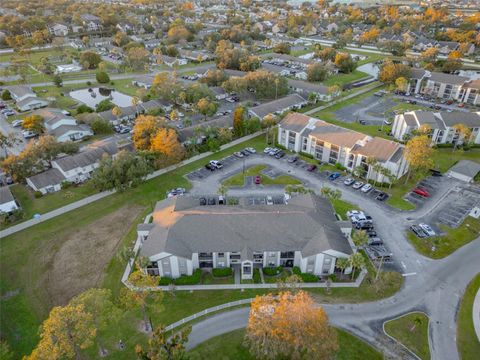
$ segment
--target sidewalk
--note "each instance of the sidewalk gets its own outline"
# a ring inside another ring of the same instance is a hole
[[[51,219],[55,217],[89,204],[96,201],[104,198],[115,193],[115,190],[103,192],[90,196],[41,215],[41,217],[37,219],[31,219],[21,223],[0,231],[0,239],[23,230],[30,227]],[[156,171],[148,175],[146,179],[149,180],[196,161],[205,158],[214,154],[213,152],[206,152],[183,161],[177,164]],[[227,149],[241,143],[260,135],[264,132],[259,130],[259,132],[240,138],[222,146],[221,150]]]

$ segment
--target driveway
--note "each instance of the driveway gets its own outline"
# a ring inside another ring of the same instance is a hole
[[[390,298],[363,304],[330,304],[324,306],[333,325],[347,330],[369,342],[387,353],[398,355],[399,349],[382,334],[382,322],[413,310],[422,310],[430,316],[430,338],[432,359],[454,360],[459,358],[456,346],[456,313],[459,302],[468,283],[480,270],[477,259],[480,252],[480,238],[461,248],[447,258],[440,260],[435,260],[419,255],[405,237],[405,231],[409,225],[439,208],[445,200],[440,197],[435,201],[427,203],[419,210],[408,212],[401,212],[390,207],[344,185],[339,181],[332,182],[321,176],[310,173],[303,168],[294,166],[283,159],[277,160],[262,154],[258,154],[245,159],[245,167],[260,164],[267,164],[278,171],[290,174],[298,178],[307,186],[318,192],[322,186],[327,186],[342,190],[342,199],[359,206],[373,217],[377,231],[394,256],[394,260],[405,279],[404,287],[396,294]],[[190,336],[189,347],[192,347],[210,338],[245,326],[248,316],[248,309],[238,309],[211,317],[194,325]],[[192,195],[215,194],[221,180],[243,169],[243,161],[232,162],[227,168],[212,173],[200,180],[193,179]],[[252,189],[248,188],[247,193],[280,193],[283,189]],[[235,196],[237,192],[245,194],[242,190],[232,190],[228,193]]]

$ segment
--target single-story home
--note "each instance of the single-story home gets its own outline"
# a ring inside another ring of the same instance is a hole
[[[477,174],[480,172],[480,163],[475,162],[470,160],[461,160],[450,168],[447,173],[447,176],[469,183],[472,183]]]
[[[1,186],[0,189],[0,213],[7,213],[7,214],[20,208],[15,199],[8,186]]]
[[[247,111],[251,117],[257,117],[262,120],[269,114],[275,115],[279,115],[287,111],[294,109],[299,109],[303,107],[308,104],[307,100],[298,94],[293,94],[280,98],[251,108]]]
[[[27,185],[31,187],[34,191],[38,191],[44,194],[55,192],[61,190],[62,182],[66,180],[62,173],[57,169],[53,168],[46,171],[27,178]]]

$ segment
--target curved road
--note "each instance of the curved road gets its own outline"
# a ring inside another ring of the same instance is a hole
[[[433,260],[418,254],[404,236],[405,231],[411,222],[436,208],[441,202],[445,193],[439,193],[421,209],[411,212],[401,212],[393,209],[380,202],[366,199],[364,195],[340,184],[321,179],[302,169],[291,165],[284,160],[276,160],[261,154],[245,159],[246,166],[257,164],[266,164],[283,172],[287,172],[301,180],[308,186],[316,190],[325,185],[342,190],[342,198],[361,207],[374,218],[376,229],[394,255],[395,262],[400,265],[405,277],[405,283],[402,289],[390,298],[368,303],[356,304],[323,304],[333,325],[347,330],[365,340],[390,355],[399,354],[399,347],[383,335],[382,326],[384,321],[414,310],[424,311],[430,317],[430,347],[432,359],[459,360],[456,343],[456,312],[463,293],[470,280],[480,271],[480,238],[464,246],[448,257],[440,260]],[[218,314],[195,324],[192,329],[188,346],[191,348],[208,339],[246,326],[249,309],[243,308]],[[221,180],[242,169],[244,161],[236,161],[233,165],[198,182],[193,181],[192,194],[215,194]],[[252,189],[229,190],[229,194],[260,194],[282,192],[282,188]],[[448,182],[445,191],[455,184]]]

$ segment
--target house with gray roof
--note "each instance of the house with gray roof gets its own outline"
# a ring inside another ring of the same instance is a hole
[[[469,160],[461,160],[450,168],[447,173],[447,176],[469,183],[473,182],[475,178],[480,171],[480,163]]]
[[[250,205],[240,199],[239,205],[200,205],[198,198],[187,196],[170,198],[160,202],[155,207],[152,226],[141,225],[136,231],[141,241],[140,254],[150,260],[146,268],[149,274],[172,278],[177,278],[183,275],[190,275],[197,269],[207,269],[232,267],[236,271],[240,271],[242,279],[251,279],[254,267],[298,266],[302,272],[309,273],[319,276],[327,276],[334,272],[336,259],[348,257],[352,252],[348,239],[342,231],[343,225],[339,224],[329,201],[314,194],[293,197],[287,204],[269,205]]]
[[[0,189],[0,213],[6,213],[8,214],[20,208],[16,201],[8,186],[1,186]]]
[[[433,72],[425,74],[425,84],[421,92],[430,96],[448,100],[458,100],[462,95],[462,88],[466,82],[470,80],[468,77],[438,72]]]
[[[339,95],[340,91],[334,93],[330,93],[329,88],[321,84],[318,84],[300,80],[288,79],[288,86],[294,91],[301,95],[305,98],[309,98],[310,94],[314,94],[317,100],[324,101],[331,101],[335,97]]]
[[[31,187],[35,191],[44,194],[55,192],[60,190],[63,183],[66,179],[58,169],[53,168],[44,172],[31,176],[26,179],[27,185]]]
[[[480,144],[480,112],[465,112],[459,111],[449,112],[412,111],[402,114],[396,115],[392,126],[392,133],[395,139],[402,141],[409,137],[415,131],[422,128],[428,128],[433,144],[460,144],[465,142],[456,129],[455,126],[461,123],[469,128],[471,133],[470,137],[468,141],[475,144]]]
[[[269,114],[275,115],[279,115],[287,111],[295,109],[299,109],[303,107],[308,104],[308,101],[299,94],[295,93],[295,94],[288,95],[281,98],[264,103],[257,106],[252,107],[248,110],[249,116],[254,117],[258,117],[261,121]]]
[[[48,133],[56,138],[58,142],[75,141],[80,140],[88,136],[92,136],[93,132],[89,126],[85,124],[78,124],[76,119],[70,116],[67,111],[55,108],[46,108],[35,111],[34,114],[43,117],[45,129]]]

